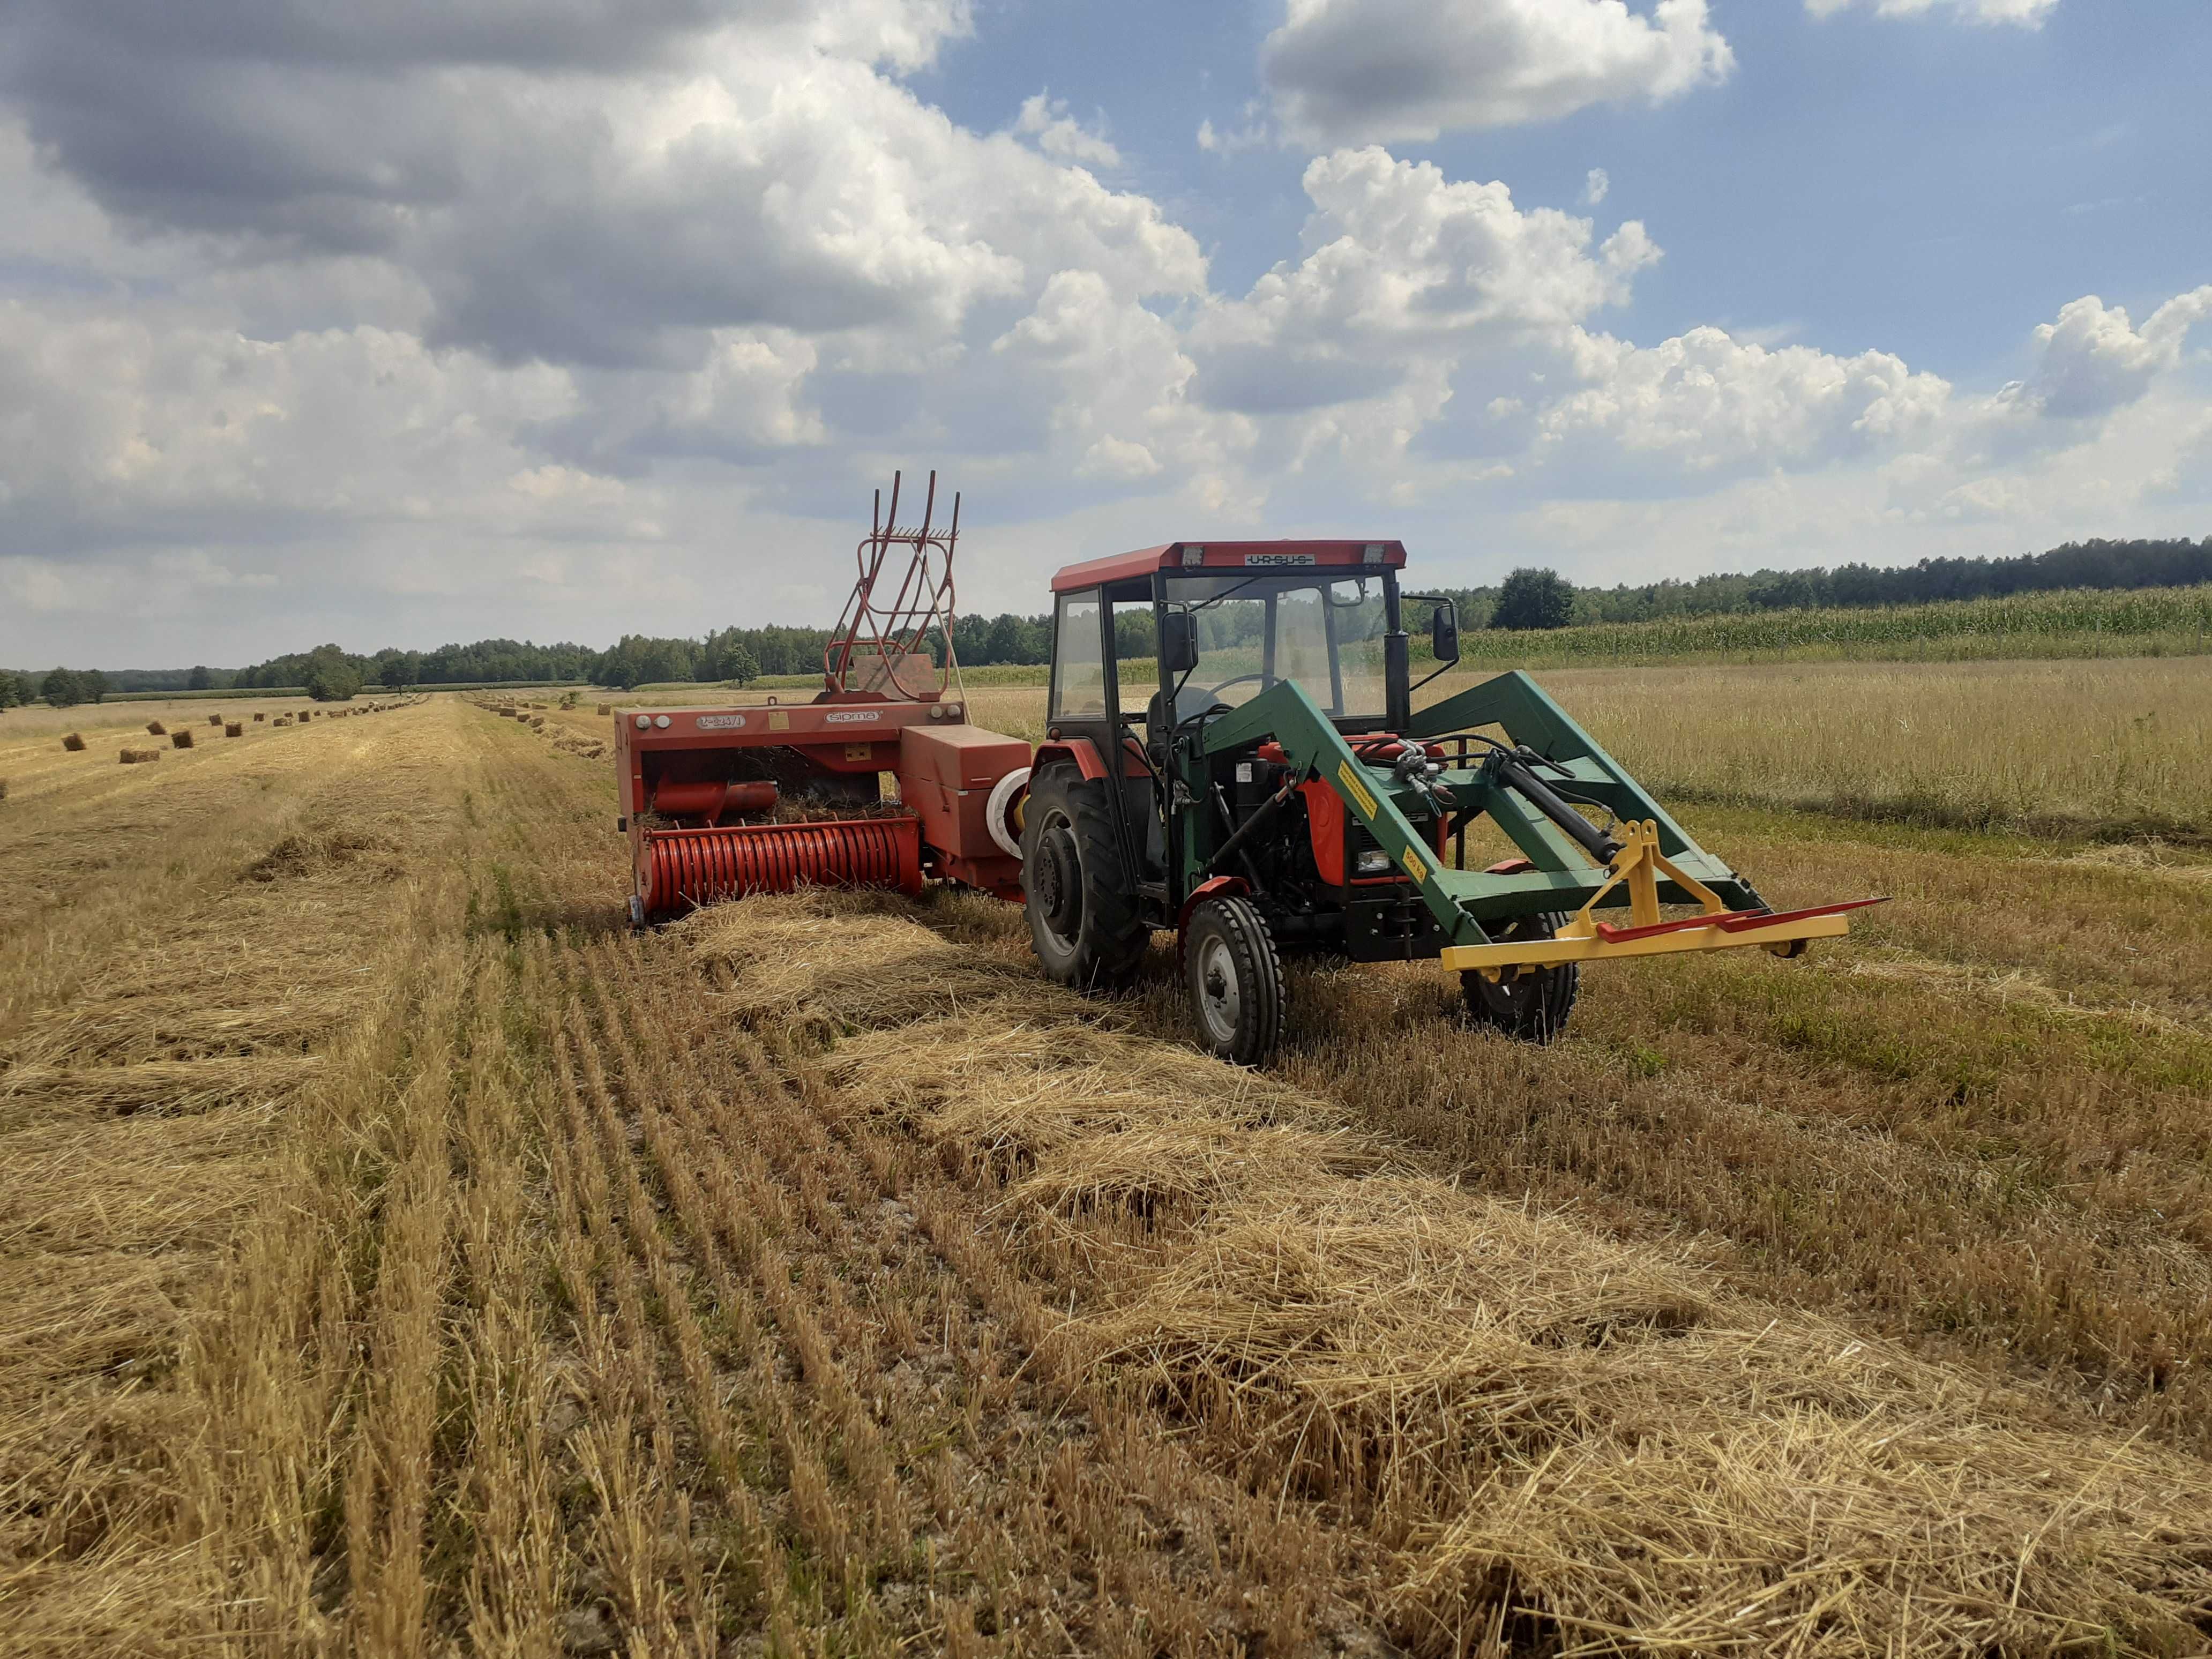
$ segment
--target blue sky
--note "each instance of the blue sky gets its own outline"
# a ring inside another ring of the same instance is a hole
[[[1501,179],[1521,202],[1577,210],[1590,167],[1609,174],[1601,219],[1644,218],[1667,249],[1667,261],[1638,284],[1634,314],[1642,330],[1672,334],[1703,324],[1771,333],[1843,353],[1878,347],[1950,377],[2009,376],[2025,368],[2024,330],[2084,293],[2144,310],[2206,279],[2212,256],[2212,8],[2195,0],[2056,7],[2035,29],[1948,17],[1882,18],[1864,9],[1815,18],[1797,4],[1715,3],[1711,13],[1738,65],[1726,83],[1658,107],[1592,106],[1551,122],[1392,145],[1394,155],[1436,161],[1450,177]],[[1199,121],[1232,130],[1264,92],[1258,57],[1280,4],[990,0],[977,8],[975,35],[954,43],[915,84],[964,124],[984,131],[1012,123],[1024,97],[1043,88],[1104,131],[1129,164],[1123,178],[1176,210],[1212,256],[1216,286],[1240,289],[1292,248],[1309,206],[1297,184],[1308,152],[1267,144],[1224,158],[1198,149]]]
[[[2031,551],[2078,536],[2212,533],[2212,10],[2197,0],[1252,0],[1212,7],[1022,0],[409,0],[337,13],[310,0],[21,0],[0,17],[0,662],[240,662],[332,638],[361,650],[496,634],[588,640],[834,614],[854,519],[890,468],[938,465],[967,495],[963,603],[1030,610],[1058,563],[1180,534],[1395,533],[1438,580],[1479,581],[1533,562],[1595,582],[1729,568]]]

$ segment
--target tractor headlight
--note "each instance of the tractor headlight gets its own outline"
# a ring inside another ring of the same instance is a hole
[[[1387,874],[1391,866],[1388,854],[1381,848],[1361,850],[1355,856],[1355,873],[1363,876]]]

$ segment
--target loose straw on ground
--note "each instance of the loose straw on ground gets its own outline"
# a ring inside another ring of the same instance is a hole
[[[737,1018],[818,1045],[852,1109],[897,1119],[1002,1194],[995,1213],[1013,1239],[1073,1238],[1091,1289],[1051,1338],[1061,1371],[1115,1371],[1172,1422],[1192,1424],[1255,1491],[1307,1500],[1372,1540],[1389,1571],[1370,1598],[1403,1643],[1427,1654],[1466,1653],[1507,1619],[1546,1650],[1582,1653],[2051,1653],[2090,1641],[2118,1651],[2172,1653],[2200,1647],[2212,1598],[2212,1465],[2131,1439],[1823,1319],[1735,1294],[1698,1269],[1613,1243],[1567,1218],[1456,1189],[1321,1100],[1188,1051],[1116,1030],[1115,1012],[921,927],[882,899],[801,895],[704,911],[682,930]]]

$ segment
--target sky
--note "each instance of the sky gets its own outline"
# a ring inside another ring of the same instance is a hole
[[[0,9],[0,664],[231,666],[332,640],[357,652],[495,636],[584,641],[836,617],[872,491],[899,467],[963,491],[960,608],[1034,612],[1060,564],[1168,539],[1330,534],[1403,538],[1423,579],[1474,586],[1531,562],[1601,584],[1729,570],[2038,551],[2070,538],[2212,534],[2212,16],[2203,0],[9,0]]]

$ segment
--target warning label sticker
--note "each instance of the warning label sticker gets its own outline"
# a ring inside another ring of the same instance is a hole
[[[1372,819],[1379,810],[1376,800],[1350,761],[1340,763],[1338,776],[1346,792],[1364,817]]]

